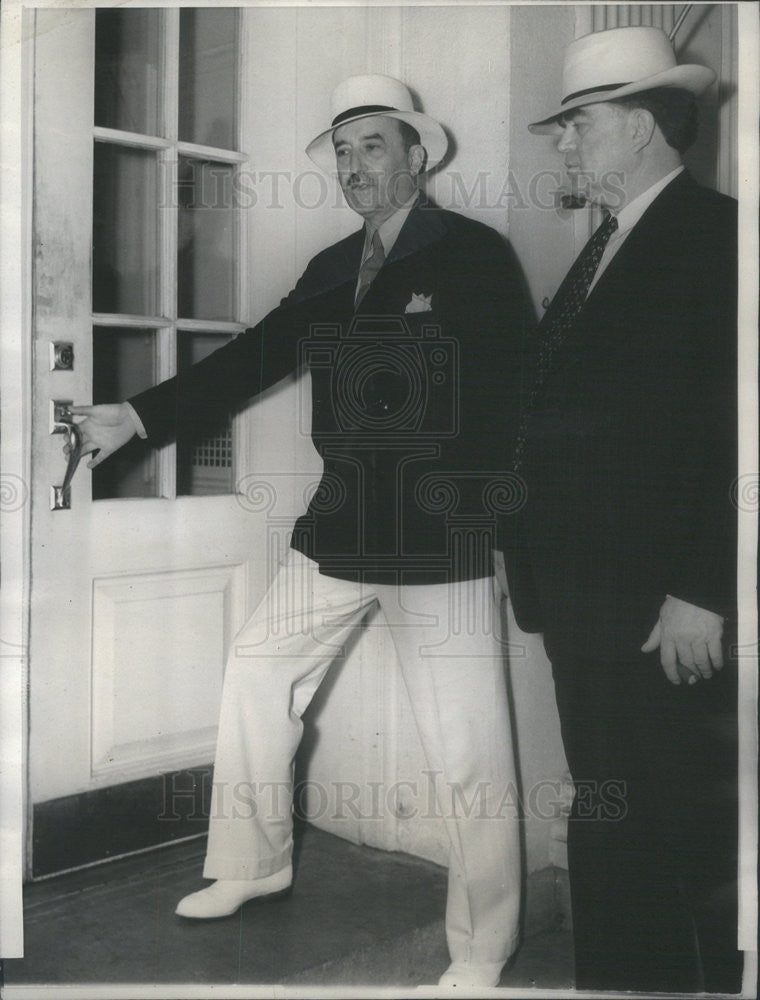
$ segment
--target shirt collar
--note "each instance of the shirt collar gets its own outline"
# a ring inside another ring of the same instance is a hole
[[[378,227],[373,226],[369,221],[365,225],[365,236],[363,260],[367,257],[370,251],[373,234],[377,230],[381,240],[386,259],[390,253],[410,212],[418,200],[420,190],[415,190],[409,199]]]
[[[616,216],[618,221],[617,234],[627,232],[635,226],[655,199],[673,179],[685,169],[683,165],[679,165],[677,168],[667,174],[624,207]]]

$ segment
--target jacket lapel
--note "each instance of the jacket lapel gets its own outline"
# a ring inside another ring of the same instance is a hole
[[[672,260],[670,247],[677,238],[685,212],[688,213],[693,191],[697,186],[687,171],[683,171],[655,199],[627,236],[623,244],[607,266],[592,290],[559,349],[555,353],[543,381],[548,382],[558,370],[566,370],[571,358],[580,354],[595,330],[610,331],[609,318],[633,307],[630,300],[631,277],[636,276],[636,288],[640,287],[638,279],[655,271],[656,280],[662,281],[666,277],[662,270],[664,257]],[[639,301],[636,309],[645,304]]]
[[[409,213],[406,221],[387,259],[386,264],[391,264],[408,256],[422,249],[439,240],[446,234],[447,230],[442,213],[433,202],[420,193],[416,204]]]
[[[674,226],[678,227],[678,221],[688,208],[692,192],[697,186],[690,174],[685,169],[654,200],[630,232],[588,296],[587,305],[581,314],[595,306],[597,302],[605,297],[605,292],[617,285],[620,275],[627,272],[644,270],[651,265],[653,253],[659,253],[671,240]]]
[[[419,291],[408,287],[414,279],[414,272],[409,266],[414,255],[423,253],[445,236],[448,231],[443,214],[434,203],[420,194],[417,202],[410,212],[388,257],[360,304],[362,313],[387,312],[389,308],[393,309],[392,300],[400,294],[404,297],[404,306],[408,301],[412,291]]]

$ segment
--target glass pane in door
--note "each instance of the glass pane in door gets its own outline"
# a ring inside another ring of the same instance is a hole
[[[226,164],[180,157],[178,195],[179,206],[178,275],[178,314],[181,319],[235,320],[236,213],[233,194],[234,168]]]
[[[233,491],[232,433],[230,412],[217,414],[215,421],[195,427],[185,425],[177,438],[177,494],[198,496],[228,493]],[[177,369],[182,372],[221,347],[231,339],[230,335],[222,334],[188,332],[179,330],[177,342]]]
[[[157,315],[159,266],[158,255],[158,170],[157,153],[108,143],[96,142],[94,152],[93,207],[93,312],[153,316]]]
[[[180,14],[180,68],[179,109],[179,140],[232,150],[237,148],[236,110],[237,88],[237,37],[238,13],[232,8],[197,8],[182,10]]]
[[[110,327],[95,327],[93,331],[93,404],[119,402],[157,383],[157,335],[154,330]],[[93,500],[133,497],[154,497],[160,495],[157,470],[156,453],[141,439],[137,436],[93,471],[92,492]]]
[[[162,14],[160,10],[131,9],[127,10],[99,8],[96,12],[95,79],[95,125],[142,134],[160,135],[160,99],[159,78]]]

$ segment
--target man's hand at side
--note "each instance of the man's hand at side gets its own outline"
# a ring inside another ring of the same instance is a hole
[[[673,684],[680,684],[682,679],[688,679],[689,684],[696,683],[700,677],[707,679],[713,675],[713,671],[723,668],[723,657],[721,643],[724,619],[715,613],[668,595],[660,610],[659,620],[642,648],[642,652],[647,653],[660,648],[660,659],[666,675]]]
[[[93,469],[130,440],[136,434],[136,427],[128,406],[124,403],[89,406],[71,406],[70,411],[73,415],[86,417],[79,425],[83,439],[82,454],[88,454],[97,451],[97,455],[88,463],[88,468]]]

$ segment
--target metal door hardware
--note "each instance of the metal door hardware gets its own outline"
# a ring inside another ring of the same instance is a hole
[[[70,485],[82,456],[82,433],[78,424],[74,423],[72,414],[68,408],[72,401],[51,401],[52,411],[53,433],[64,433],[68,435],[69,456],[67,466],[62,486],[51,486],[51,510],[68,510],[71,506]]]
[[[74,370],[74,345],[70,342],[50,342],[50,370]]]
[[[68,433],[68,427],[73,422],[70,408],[73,404],[73,400],[50,400],[50,433],[55,434]]]

